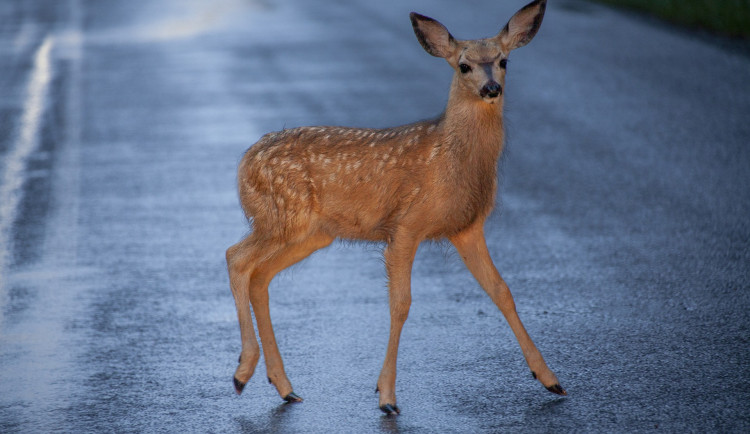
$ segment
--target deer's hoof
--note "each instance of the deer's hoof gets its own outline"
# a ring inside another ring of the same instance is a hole
[[[241,394],[246,384],[240,381],[235,377],[233,377],[233,382],[236,393],[239,395]]]
[[[302,398],[293,392],[291,392],[282,399],[288,403],[302,402],[303,400]]]
[[[567,392],[558,384],[553,385],[545,388],[551,392],[560,395],[566,396]]]
[[[385,404],[379,407],[381,411],[385,413],[387,415],[396,415],[400,414],[400,409],[395,405],[389,404]]]

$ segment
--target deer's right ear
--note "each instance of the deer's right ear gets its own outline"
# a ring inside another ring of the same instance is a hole
[[[411,11],[410,17],[415,34],[423,48],[430,54],[437,57],[447,58],[451,55],[455,48],[456,44],[455,40],[446,28],[439,22],[429,17],[421,15]]]

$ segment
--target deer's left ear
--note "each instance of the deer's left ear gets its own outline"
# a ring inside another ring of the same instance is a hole
[[[546,0],[535,0],[522,8],[512,17],[500,33],[496,37],[504,48],[510,51],[514,49],[519,48],[529,43],[536,34],[542,22],[546,7]]]

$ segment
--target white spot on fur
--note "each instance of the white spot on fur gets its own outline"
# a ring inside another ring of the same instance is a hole
[[[440,147],[439,146],[435,146],[432,150],[429,157],[428,162],[430,162],[438,155]]]

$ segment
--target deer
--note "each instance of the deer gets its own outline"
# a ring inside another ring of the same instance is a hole
[[[448,240],[455,247],[463,262],[504,316],[514,334],[534,378],[554,394],[567,394],[531,339],[518,316],[512,294],[491,259],[484,235],[484,224],[493,209],[497,190],[497,165],[504,146],[503,95],[508,53],[525,45],[537,34],[545,12],[546,0],[534,0],[516,12],[495,37],[473,40],[456,40],[442,23],[414,12],[409,13],[414,33],[427,54],[447,60],[454,73],[445,110],[438,118],[385,129],[318,126],[292,128],[266,134],[246,151],[239,163],[237,179],[240,204],[253,230],[248,235],[225,251],[230,284],[236,307],[242,346],[233,382],[236,393],[240,395],[256,368],[261,352],[251,317],[254,311],[269,381],[286,403],[303,401],[292,389],[275,339],[269,311],[268,285],[276,274],[339,239],[384,242],[383,256],[387,274],[390,329],[385,358],[377,383],[380,410],[389,415],[400,414],[395,391],[397,356],[401,332],[411,306],[411,269],[418,247],[423,240]]]

